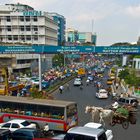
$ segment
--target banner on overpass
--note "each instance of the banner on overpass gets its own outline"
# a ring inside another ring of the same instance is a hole
[[[38,54],[51,53],[63,53],[67,52],[80,53],[101,53],[112,54],[110,53],[121,54],[123,53],[128,54],[140,54],[140,47],[138,46],[0,46],[0,53],[3,54],[11,54],[11,53],[15,54],[24,53],[34,53]]]
[[[120,54],[124,53],[129,54],[136,54],[140,53],[140,47],[138,46],[129,46],[131,47],[127,46],[99,46],[95,47],[95,53],[103,53],[110,54],[111,53]]]

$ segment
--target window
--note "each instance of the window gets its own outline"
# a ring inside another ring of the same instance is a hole
[[[21,123],[23,126],[29,126],[31,124],[27,121],[25,121]]]
[[[25,41],[25,36],[21,36],[21,40],[24,41]]]
[[[20,26],[20,30],[23,31],[24,31],[24,26]]]
[[[38,40],[38,36],[34,36],[34,40]]]
[[[23,22],[24,21],[24,17],[22,16],[20,16],[20,21]]]
[[[34,26],[33,30],[35,31],[39,31],[38,30],[37,26]]]
[[[35,16],[33,20],[36,22],[38,21],[38,18]]]
[[[30,26],[26,26],[26,31],[31,31],[31,30]]]
[[[8,124],[5,124],[1,127],[4,128],[10,128],[11,123],[6,123]]]
[[[129,104],[129,100],[126,100],[126,103]]]
[[[11,22],[11,20],[10,16],[5,17],[7,18],[7,22]]]
[[[12,128],[20,128],[20,126],[18,125],[19,124],[13,123],[11,127]]]
[[[7,31],[11,31],[11,26],[7,26]]]
[[[18,40],[18,36],[17,35],[13,37],[14,40]]]
[[[27,20],[25,21],[29,22],[30,21],[30,17],[28,16],[24,18]]]
[[[31,36],[26,36],[26,40],[31,40]]]
[[[8,40],[12,40],[12,36],[10,34],[8,37]]]
[[[125,103],[125,99],[122,99],[122,103]]]

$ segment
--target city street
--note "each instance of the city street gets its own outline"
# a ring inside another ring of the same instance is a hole
[[[83,126],[84,124],[92,121],[91,116],[91,114],[85,114],[85,107],[88,105],[93,106],[98,106],[105,107],[109,105],[113,102],[110,97],[107,99],[98,99],[95,97],[96,89],[92,83],[88,86],[86,86],[85,81],[86,78],[84,78],[83,81],[84,87],[81,91],[79,87],[74,87],[73,84],[73,80],[69,83],[70,85],[70,90],[64,89],[64,90],[63,94],[60,94],[59,91],[56,91],[54,94],[55,99],[66,100],[70,101],[74,101],[77,102],[78,106],[79,121],[79,125]],[[106,124],[107,129],[111,129],[113,132],[114,136],[114,140],[125,140],[123,139],[132,140],[138,140],[138,139],[140,136],[139,132],[140,128],[140,113],[138,109],[137,118],[137,122],[135,125],[129,124],[129,128],[127,129],[123,129],[121,124],[117,124],[114,126],[113,127],[107,124],[107,126]]]

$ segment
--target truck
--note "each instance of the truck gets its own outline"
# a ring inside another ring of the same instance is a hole
[[[81,67],[83,68],[79,68],[78,71],[78,75],[82,76],[83,78],[86,74],[86,72],[85,68]]]

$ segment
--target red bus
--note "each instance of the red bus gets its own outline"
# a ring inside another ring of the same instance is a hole
[[[58,131],[66,131],[70,128],[78,125],[78,120],[77,103],[68,101],[53,100],[39,99],[31,99],[23,97],[4,96],[0,96],[0,123],[10,121],[8,120],[15,119],[24,119],[29,121],[33,123],[36,123],[39,128],[44,129],[44,128],[47,124],[49,126],[49,130]]]

